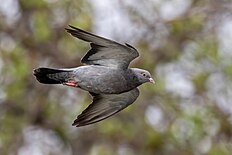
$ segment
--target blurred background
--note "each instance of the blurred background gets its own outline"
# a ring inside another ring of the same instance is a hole
[[[232,155],[232,0],[148,0],[144,1],[138,0],[87,0],[6,0],[0,4],[0,155],[7,155],[157,155]],[[71,126],[74,119],[92,101],[87,92],[78,89],[56,85],[44,85],[37,82],[33,76],[33,69],[42,66],[58,68],[81,66],[80,59],[89,48],[89,44],[72,37],[64,30],[69,24],[119,42],[133,44],[140,52],[140,58],[135,60],[130,66],[142,68],[150,71],[156,81],[155,85],[145,84],[140,87],[140,95],[136,102],[123,111],[112,117],[96,124],[78,128]]]

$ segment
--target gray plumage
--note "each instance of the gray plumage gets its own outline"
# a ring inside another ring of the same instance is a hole
[[[134,102],[137,98],[139,94],[137,87],[142,84],[148,82],[154,82],[149,72],[145,70],[136,68],[127,68],[132,60],[139,56],[138,52],[135,48],[128,44],[123,45],[116,42],[90,33],[74,27],[70,25],[71,29],[67,28],[66,30],[73,36],[85,41],[90,42],[91,48],[81,60],[82,63],[87,65],[74,68],[66,69],[39,68],[34,70],[34,74],[39,82],[46,84],[63,84],[68,86],[77,87],[90,92],[93,97],[93,101],[77,118],[72,125],[78,126],[82,126],[94,123],[104,119],[118,112]]]
[[[130,62],[134,59],[139,56],[138,52],[135,48],[128,44],[123,45],[108,39],[103,38],[74,27],[70,26],[73,29],[66,29],[71,35],[80,39],[91,43],[91,48],[87,53],[81,60],[81,64],[82,63],[90,65],[94,65],[109,66],[107,67],[126,69],[128,68]]]
[[[125,108],[131,104],[136,100],[139,95],[139,91],[138,88],[136,88],[132,90],[124,93],[118,94],[99,94],[93,95],[93,100],[91,104],[80,114],[74,122],[73,125],[78,126],[76,127],[90,124],[95,123],[111,116]]]

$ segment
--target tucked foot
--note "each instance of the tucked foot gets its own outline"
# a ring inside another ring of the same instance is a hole
[[[68,80],[68,81],[63,83],[63,85],[65,85],[73,87],[78,87],[78,83],[74,80],[70,79],[72,80]]]

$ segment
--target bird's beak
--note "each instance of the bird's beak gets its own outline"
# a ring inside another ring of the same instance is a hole
[[[154,84],[155,84],[155,81],[151,78],[149,78],[149,81]]]

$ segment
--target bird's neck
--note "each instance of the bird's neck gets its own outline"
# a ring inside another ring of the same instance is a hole
[[[128,76],[127,77],[131,78],[129,79],[130,81],[138,86],[142,84],[143,83],[140,83],[138,78],[135,72],[136,68],[130,68],[129,70],[128,68],[127,74]]]

